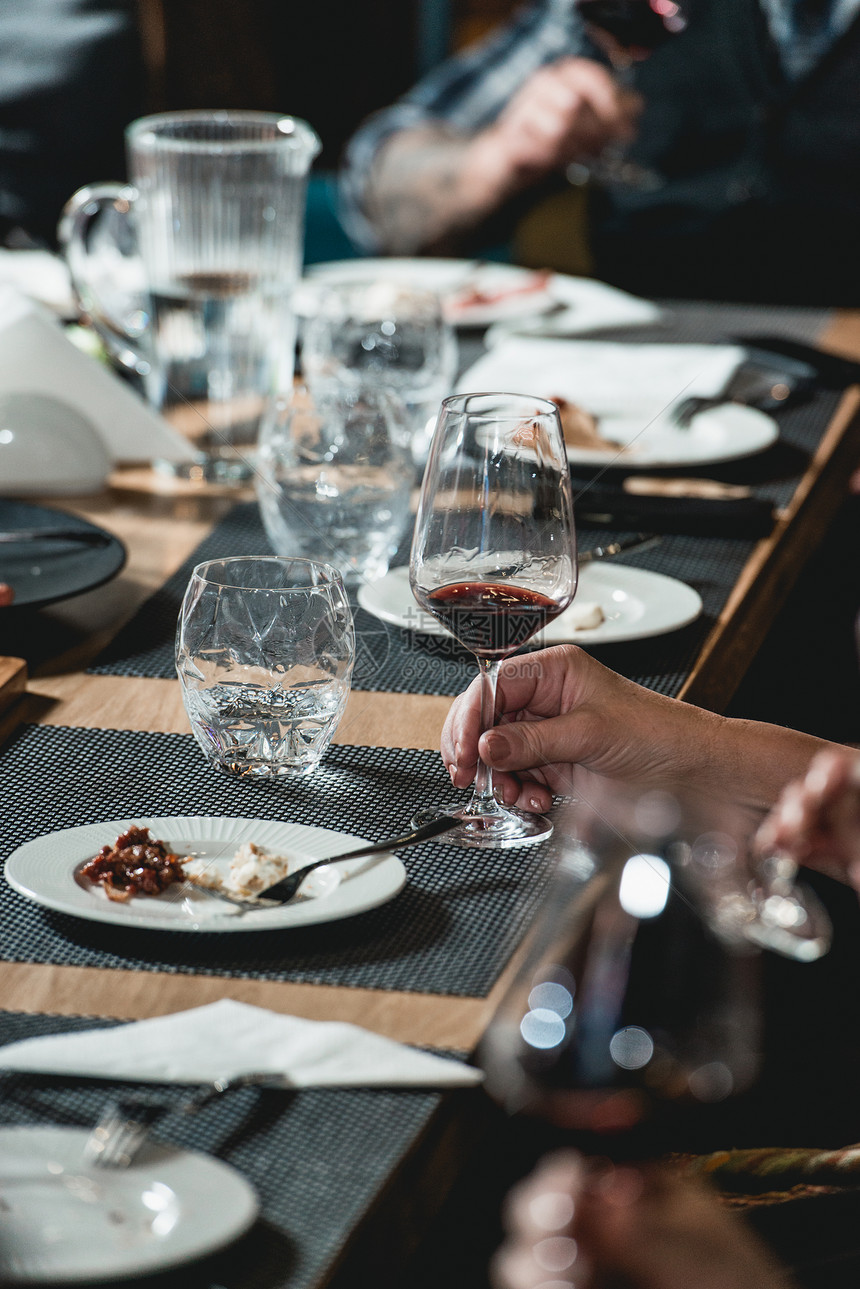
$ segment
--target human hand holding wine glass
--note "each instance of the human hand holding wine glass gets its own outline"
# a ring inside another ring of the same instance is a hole
[[[552,402],[523,394],[475,393],[454,396],[443,401],[421,490],[410,562],[410,582],[414,596],[423,609],[435,616],[478,661],[482,682],[482,722],[485,730],[494,723],[496,683],[499,663],[522,646],[569,605],[576,590],[577,568],[571,482],[558,413]],[[424,822],[443,813],[458,815],[463,824],[441,839],[472,847],[509,847],[542,840],[551,834],[552,824],[543,817],[503,808],[494,797],[491,770],[479,760],[470,802],[421,811],[415,818]]]
[[[573,0],[573,4],[592,40],[607,56],[620,86],[632,91],[635,64],[647,58],[670,39],[684,30],[687,24],[682,0]],[[664,181],[659,172],[630,160],[623,145],[612,143],[602,149],[597,157],[580,159],[568,167],[567,174],[571,183],[582,183],[591,179],[610,185],[619,185],[647,191],[661,188]]]

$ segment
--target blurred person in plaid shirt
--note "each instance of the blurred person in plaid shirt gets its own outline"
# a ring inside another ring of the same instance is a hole
[[[482,42],[450,58],[396,103],[364,121],[348,144],[340,176],[341,216],[354,242],[369,254],[472,254],[500,239],[541,196],[563,189],[570,166],[597,156],[608,143],[628,146],[631,160],[661,175],[660,186],[591,185],[588,214],[590,250],[595,275],[640,294],[834,305],[860,304],[860,259],[855,252],[860,194],[860,0],[685,0],[685,28],[634,66],[634,88],[619,83],[605,54],[589,34],[572,0],[535,0]]]

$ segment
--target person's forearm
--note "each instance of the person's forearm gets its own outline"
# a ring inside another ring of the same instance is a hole
[[[842,746],[790,728],[744,719],[718,717],[702,712],[704,718],[699,727],[701,737],[691,772],[692,781],[703,787],[707,786],[714,794],[730,795],[740,804],[759,812],[771,809],[785,785],[804,774],[812,758],[821,750],[837,748],[843,750]]]
[[[468,237],[517,189],[495,163],[491,150],[482,147],[482,136],[465,137],[440,126],[406,131],[391,137],[380,149],[368,180],[363,210],[386,253],[407,255],[426,250],[457,250],[458,239]]]

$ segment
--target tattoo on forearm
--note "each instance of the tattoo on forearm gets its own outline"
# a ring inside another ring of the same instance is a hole
[[[464,170],[470,139],[441,127],[408,131],[391,139],[381,150],[369,178],[366,201],[366,213],[387,251],[394,254],[410,254],[431,248],[440,248],[448,243],[455,247],[458,232],[473,229],[489,212],[470,193]]]

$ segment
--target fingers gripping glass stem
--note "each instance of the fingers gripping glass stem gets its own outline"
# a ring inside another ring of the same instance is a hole
[[[477,815],[489,815],[501,812],[493,793],[493,778],[492,770],[479,755],[472,798],[465,812]],[[481,693],[481,734],[495,726],[495,703],[499,665],[497,661],[479,658]]]
[[[485,393],[455,396],[443,402],[422,487],[410,564],[410,583],[418,603],[441,622],[465,649],[476,655],[481,675],[481,733],[493,726],[498,667],[568,606],[576,588],[576,554],[570,478],[556,405],[529,395]],[[552,824],[541,816],[509,809],[495,800],[491,768],[478,759],[473,795],[468,803],[421,811],[414,818],[424,823],[442,814],[459,816],[463,825],[443,839],[473,847],[510,847],[541,840],[552,832]]]

